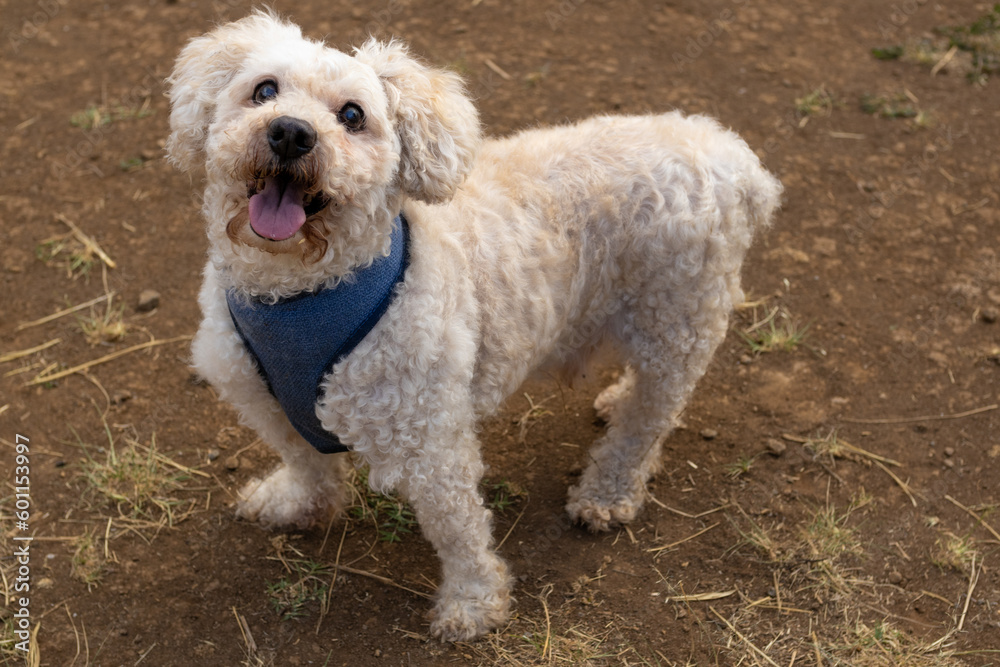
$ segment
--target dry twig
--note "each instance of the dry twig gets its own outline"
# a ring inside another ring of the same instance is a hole
[[[998,409],[1000,405],[996,404],[990,405],[959,413],[944,415],[939,415],[912,417],[899,417],[879,419],[862,419],[842,418],[842,421],[861,424],[900,424],[927,421],[959,419]]]
[[[24,385],[26,386],[33,386],[65,377],[113,360],[131,353],[153,347],[192,339],[192,335],[183,335],[172,338],[163,340],[155,340],[133,346],[128,348],[56,373],[37,377]]]

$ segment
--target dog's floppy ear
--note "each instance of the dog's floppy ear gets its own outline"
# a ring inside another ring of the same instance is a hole
[[[410,56],[405,46],[395,41],[383,43],[371,38],[355,51],[355,57],[373,68],[383,82],[389,101],[390,112],[401,141],[400,180],[403,191],[414,198],[430,203],[440,203],[450,199],[471,168],[480,142],[480,128],[477,111],[465,92],[461,78],[454,73],[425,66]]]
[[[218,94],[232,79],[251,50],[276,39],[301,38],[301,30],[296,26],[282,22],[275,14],[257,11],[246,18],[221,26],[202,36],[194,38],[183,48],[167,81],[171,104],[170,125],[171,133],[166,143],[166,149],[169,161],[181,170],[192,171],[202,161],[207,131],[214,114]]]

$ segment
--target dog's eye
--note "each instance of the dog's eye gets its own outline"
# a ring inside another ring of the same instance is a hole
[[[338,119],[348,130],[357,131],[364,129],[365,123],[365,116],[363,110],[357,105],[353,103],[349,103],[344,105],[338,113]]]
[[[255,89],[252,98],[254,103],[260,105],[277,97],[278,91],[277,83],[271,80],[267,80],[258,84]]]

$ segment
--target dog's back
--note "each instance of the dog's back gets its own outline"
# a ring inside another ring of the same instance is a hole
[[[733,289],[718,309],[724,317],[740,298],[738,272],[755,230],[768,225],[780,198],[781,188],[742,139],[709,118],[672,113],[641,117],[601,116],[570,126],[528,131],[484,144],[471,174],[450,205],[426,209],[429,215],[443,216],[466,247],[481,310],[482,338],[476,380],[479,412],[490,412],[541,364],[560,366],[572,377],[594,348],[620,325],[627,302],[646,294],[651,277],[670,278],[662,289],[690,290],[693,275],[728,277]]]

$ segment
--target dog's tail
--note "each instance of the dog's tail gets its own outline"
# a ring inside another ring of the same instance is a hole
[[[779,180],[770,173],[763,167],[755,155],[751,166],[746,172],[744,181],[741,188],[742,202],[748,218],[751,234],[768,229],[773,221],[774,215],[780,204],[783,187]]]

